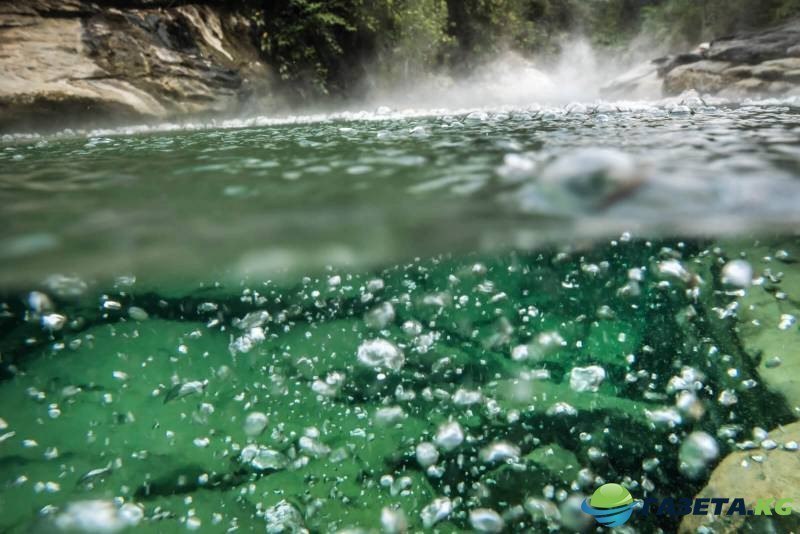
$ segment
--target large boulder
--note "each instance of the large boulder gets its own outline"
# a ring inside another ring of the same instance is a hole
[[[101,125],[119,121],[166,119],[188,114],[201,115],[240,112],[250,104],[264,105],[271,95],[271,72],[260,59],[249,20],[236,12],[214,5],[178,3],[130,2],[123,9],[79,1],[53,2],[40,0],[28,3],[0,2],[0,131],[22,131],[40,127],[62,128],[80,125]]]

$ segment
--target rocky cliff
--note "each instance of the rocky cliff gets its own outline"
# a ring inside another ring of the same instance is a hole
[[[268,109],[273,103],[273,73],[260,58],[251,22],[243,13],[225,7],[226,2],[162,0],[105,0],[94,2],[79,0],[0,0],[0,131],[21,131],[104,125],[127,121],[165,120],[186,116],[204,116],[245,112],[249,108]]]
[[[778,27],[721,38],[701,45],[692,52],[656,59],[629,72],[604,88],[605,93],[611,96],[644,96],[675,95],[687,90],[695,90],[703,94],[711,94],[732,98],[759,96],[779,96],[800,95],[800,20],[792,20]]]

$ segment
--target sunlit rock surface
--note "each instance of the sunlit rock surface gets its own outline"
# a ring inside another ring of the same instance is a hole
[[[0,40],[0,131],[24,131],[160,119],[189,114],[202,115],[239,112],[249,105],[269,103],[272,73],[259,58],[256,44],[250,40],[250,22],[236,13],[209,5],[156,3],[145,0],[127,3],[119,9],[103,7],[91,2],[35,0],[30,2],[0,2],[0,24],[4,27]]]

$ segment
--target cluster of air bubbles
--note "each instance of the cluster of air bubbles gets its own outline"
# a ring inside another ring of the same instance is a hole
[[[54,524],[60,530],[70,532],[87,532],[110,533],[118,532],[138,525],[144,517],[144,511],[140,506],[130,503],[118,505],[114,502],[101,500],[88,500],[69,503],[64,510],[55,515]]]
[[[570,373],[569,383],[571,388],[577,392],[597,392],[600,385],[606,377],[606,372],[602,367],[596,366],[589,366],[584,368],[578,367],[573,368]]]
[[[233,326],[244,332],[239,336],[231,339],[229,349],[232,355],[239,353],[246,354],[266,339],[264,324],[271,319],[268,312],[264,311],[249,312],[243,317],[233,321]]]
[[[379,338],[365,341],[358,347],[357,354],[358,361],[365,366],[380,370],[399,371],[403,366],[405,359],[401,350],[394,344],[387,340]]]
[[[714,437],[707,433],[702,431],[697,431],[691,433],[685,438],[680,447],[679,460],[679,470],[686,476],[691,479],[698,479],[706,474],[711,464],[718,458],[720,450],[717,442]]]

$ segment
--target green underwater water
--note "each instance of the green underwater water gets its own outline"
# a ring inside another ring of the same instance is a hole
[[[70,322],[48,337],[34,321],[17,325],[5,339],[4,355],[16,355],[0,388],[4,432],[15,433],[2,442],[2,528],[11,532],[48,531],[48,513],[77,500],[102,499],[137,503],[145,514],[136,531],[181,532],[188,529],[263,531],[270,508],[286,500],[302,515],[304,528],[317,533],[352,528],[381,530],[381,509],[401,510],[411,530],[423,529],[420,512],[436,498],[449,497],[453,512],[432,527],[443,533],[469,529],[468,511],[484,507],[504,513],[507,529],[589,528],[590,524],[562,503],[568,496],[589,494],[600,481],[624,482],[636,496],[694,495],[705,479],[688,477],[679,467],[680,442],[692,431],[703,430],[716,437],[722,427],[739,427],[738,438],[718,438],[723,455],[752,427],[772,428],[796,418],[787,403],[761,385],[755,366],[736,340],[735,321],[712,312],[737,300],[720,282],[720,268],[741,250],[697,242],[616,241],[583,249],[434,258],[361,273],[332,271],[285,286],[268,283],[210,287],[170,299],[139,291],[130,278],[100,293],[89,289],[78,297],[55,297],[51,303]],[[458,422],[465,437],[452,451],[442,447],[433,472],[420,465],[415,450],[419,443],[432,441],[447,422]],[[689,367],[703,378],[693,406],[677,410],[671,380]],[[368,365],[359,359],[359,347],[372,340],[384,340],[402,354],[402,364]],[[571,369],[599,365],[606,375],[597,388],[580,391],[570,380]],[[531,497],[562,506],[560,521],[524,509]],[[653,518],[631,523],[639,531],[677,528],[676,518]],[[675,260],[704,281],[701,286],[663,270]],[[247,434],[247,417],[256,411],[267,417],[264,431]],[[256,465],[241,456],[249,443],[270,451]],[[514,452],[495,461],[485,452],[498,442],[511,445]],[[739,400],[734,406],[718,402],[721,390],[734,391]],[[204,384],[181,397],[177,389],[196,380]],[[87,472],[108,466],[108,471],[85,480]],[[9,315],[24,314],[17,302],[7,309]],[[658,414],[671,409],[667,421]]]
[[[800,413],[800,242],[797,237],[800,160],[798,108],[777,101],[719,106],[692,96],[657,104],[600,104],[471,112],[347,114],[313,118],[8,137],[0,149],[0,532],[462,532],[588,532],[599,528],[579,505],[606,481],[623,485],[635,498],[692,497],[703,489],[721,460],[730,454],[764,455],[766,432],[795,423]],[[682,517],[635,515],[619,532],[678,532]],[[747,528],[763,533],[797,527],[770,519],[748,521]],[[800,455],[780,441],[786,473],[795,472]]]

